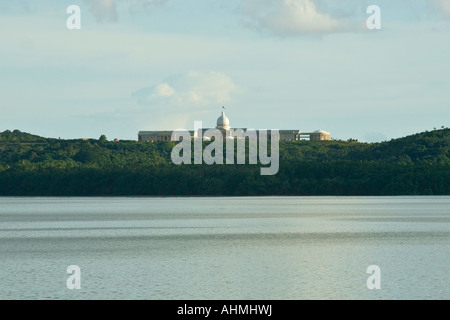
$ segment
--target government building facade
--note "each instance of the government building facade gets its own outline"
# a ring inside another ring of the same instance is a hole
[[[326,141],[330,140],[330,133],[320,129],[313,132],[302,132],[296,129],[294,130],[279,130],[279,141],[298,141],[302,140],[319,141]],[[138,134],[138,141],[148,142],[163,141],[171,141],[173,131],[140,131]],[[218,119],[217,118],[216,129],[220,130],[225,138],[232,138],[235,130],[240,129],[247,132],[247,128],[231,128],[229,119],[222,110],[222,113]],[[193,131],[189,131],[191,135],[191,138],[195,138],[197,134]],[[207,129],[202,129],[204,133]],[[255,130],[257,132],[259,131]]]

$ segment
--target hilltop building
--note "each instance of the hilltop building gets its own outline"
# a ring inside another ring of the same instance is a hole
[[[325,141],[330,140],[330,133],[320,129],[313,132],[302,132],[296,129],[294,130],[279,130],[279,137],[280,141],[298,141],[302,140],[319,141]],[[140,131],[138,134],[138,141],[152,142],[159,141],[171,141],[172,131],[163,130],[165,131]],[[216,123],[216,129],[219,129],[223,134],[225,138],[231,137],[234,130],[239,129],[237,128],[231,128],[230,121],[226,115],[223,110]],[[192,138],[195,138],[195,131],[189,131]],[[240,128],[246,132],[247,128]],[[203,132],[209,129],[208,128],[204,128]]]

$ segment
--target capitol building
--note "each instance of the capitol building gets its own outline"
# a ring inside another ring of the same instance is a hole
[[[294,130],[279,130],[279,141],[298,141],[302,140],[319,141],[326,141],[330,140],[330,133],[320,129],[313,132],[302,132],[296,129]],[[138,134],[138,141],[150,142],[161,141],[171,141],[173,131],[140,131]],[[246,132],[247,128],[231,128],[229,118],[225,115],[225,111],[222,112],[216,123],[216,129],[220,130],[223,134],[224,138],[232,138],[233,136],[234,130],[240,129]],[[196,133],[193,131],[189,131],[192,138],[196,138]],[[204,133],[209,128],[202,128]]]

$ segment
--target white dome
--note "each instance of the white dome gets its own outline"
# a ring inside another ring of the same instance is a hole
[[[321,129],[314,131],[314,133],[318,133],[329,134],[329,133]]]
[[[230,127],[230,122],[228,118],[226,116],[224,111],[223,110],[221,115],[217,120],[217,128],[229,129]]]

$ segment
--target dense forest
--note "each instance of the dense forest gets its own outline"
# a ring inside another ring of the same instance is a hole
[[[379,143],[362,143],[352,140],[280,142],[280,162],[278,174],[271,176],[260,176],[261,165],[174,165],[171,160],[171,152],[176,142],[159,142],[151,143],[131,141],[109,141],[103,135],[98,139],[84,139],[68,140],[45,138],[18,131],[5,131],[0,134],[0,196],[210,196],[295,195],[450,195],[450,129],[444,128]]]

